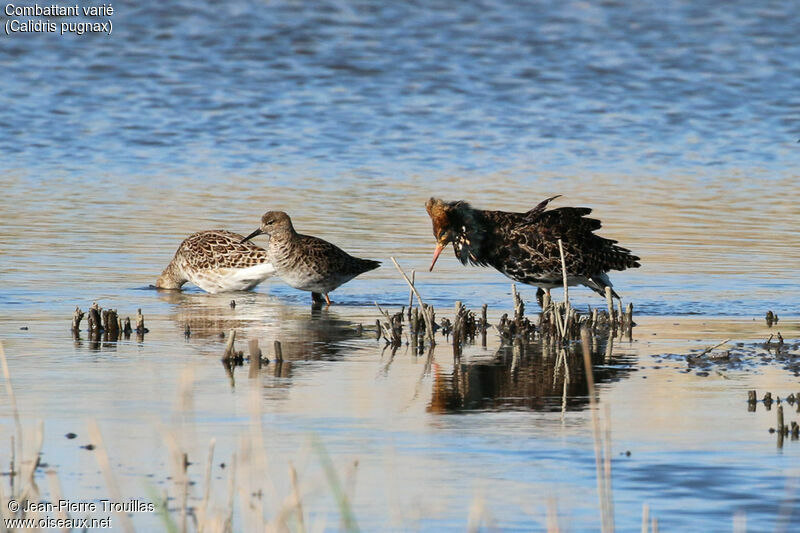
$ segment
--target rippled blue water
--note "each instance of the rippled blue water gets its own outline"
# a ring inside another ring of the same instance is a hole
[[[135,175],[167,170],[204,179],[208,166],[247,172],[309,167],[329,177],[351,174],[400,179],[410,174],[432,172],[493,172],[514,169],[565,171],[565,167],[627,174],[645,170],[659,174],[700,173],[716,176],[727,170],[767,172],[781,176],[798,166],[798,149],[800,25],[791,2],[727,3],[665,2],[429,2],[421,3],[233,1],[222,5],[210,2],[140,2],[116,6],[112,36],[61,37],[50,34],[5,36],[0,53],[4,75],[0,102],[6,111],[0,133],[4,169],[21,168],[33,175],[46,170],[83,181],[88,173]]]

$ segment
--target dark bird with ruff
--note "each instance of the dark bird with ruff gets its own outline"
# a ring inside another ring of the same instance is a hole
[[[427,211],[432,220],[433,230],[437,243],[430,269],[431,271],[443,249],[451,242],[457,258],[464,264],[491,266],[515,281],[539,287],[537,297],[540,301],[544,290],[564,285],[558,239],[562,240],[568,285],[583,284],[604,297],[606,287],[613,287],[607,273],[612,270],[622,270],[639,267],[639,258],[613,240],[594,234],[601,226],[601,221],[588,217],[592,209],[585,207],[560,207],[548,210],[548,203],[559,196],[554,196],[541,202],[531,210],[523,213],[474,209],[464,201],[447,202],[431,197],[426,204]],[[619,297],[612,289],[612,296]]]
[[[268,250],[272,263],[278,276],[289,285],[300,290],[311,291],[314,302],[320,302],[323,296],[329,306],[331,302],[328,293],[362,273],[378,268],[380,262],[353,257],[335,245],[317,237],[299,234],[295,230],[289,216],[283,211],[269,211],[262,216],[260,227],[242,240],[244,242],[262,234],[269,235]]]

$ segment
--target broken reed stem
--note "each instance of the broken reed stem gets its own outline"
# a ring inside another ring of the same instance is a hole
[[[374,301],[374,304],[381,313],[382,314],[385,316],[388,321],[391,321],[391,317],[387,311],[383,310],[377,302],[378,301]]]
[[[144,322],[144,317],[141,311],[141,308],[137,309],[136,322],[136,327],[135,331],[140,334],[143,334],[147,332]]]
[[[554,305],[553,311],[553,315],[555,320],[557,331],[559,335],[562,339],[565,338],[566,334],[564,326],[560,312],[557,305]]]
[[[248,342],[248,349],[250,358],[250,362],[249,371],[248,377],[253,378],[257,376],[258,372],[261,368],[261,359],[262,354],[259,348],[258,343],[258,339],[250,339]]]
[[[431,311],[430,307],[425,305],[419,292],[397,262],[394,257],[391,257],[392,262],[405,280],[417,298],[419,306],[426,324],[426,336],[431,344],[435,344],[434,335],[434,329],[432,317],[430,315]]]
[[[73,317],[72,326],[72,331],[76,333],[80,331],[80,324],[84,316],[84,314],[80,308],[76,307]]]
[[[696,356],[694,357],[699,357],[704,355],[725,344],[726,344],[732,340],[729,338],[711,347],[707,348],[702,352]]]
[[[481,321],[481,343],[483,348],[485,348],[487,344],[487,333],[488,325],[487,312],[488,304],[483,304],[482,308]]]
[[[633,323],[633,304],[631,301],[627,304],[625,318],[626,333],[628,336],[628,340],[631,340],[632,331]]]
[[[565,304],[569,302],[568,287],[568,280],[566,267],[565,260],[565,256],[562,241],[559,237],[558,242],[560,252],[560,256],[562,268],[563,283],[564,295],[564,300]]]
[[[282,349],[280,341],[276,340],[274,342],[274,348],[276,360],[278,363],[282,363],[283,361]]]
[[[225,350],[223,354],[223,360],[226,360],[230,358],[234,357],[235,353],[234,352],[234,345],[236,333],[235,329],[231,329],[229,332]]]
[[[568,278],[562,240],[558,239],[561,263],[564,295],[564,301],[563,305],[564,311],[564,315],[563,320],[558,320],[560,328],[562,341],[566,339],[569,333],[570,309],[568,287]],[[556,315],[560,317],[560,312],[556,309]]]

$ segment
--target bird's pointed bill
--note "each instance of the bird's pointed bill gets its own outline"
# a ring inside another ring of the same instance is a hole
[[[257,236],[262,234],[263,233],[261,229],[257,229],[254,231],[246,237],[242,239],[242,243],[246,242]]]
[[[433,270],[435,264],[444,248],[444,246],[440,244],[437,244],[437,246],[434,252],[432,262],[430,266],[429,271]]]

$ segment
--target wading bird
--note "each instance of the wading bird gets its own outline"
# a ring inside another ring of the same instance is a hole
[[[163,289],[180,289],[188,280],[208,293],[249,290],[275,273],[275,269],[271,263],[268,251],[250,242],[243,242],[243,236],[232,232],[221,230],[212,230],[192,234],[181,243],[173,258],[156,282],[156,287]]]
[[[563,285],[562,267],[558,239],[562,241],[564,251],[568,285],[582,284],[605,296],[605,287],[612,287],[607,271],[639,267],[639,258],[613,240],[598,236],[594,232],[602,226],[600,220],[586,217],[592,209],[584,207],[563,207],[547,210],[548,203],[559,196],[554,196],[543,201],[531,210],[522,213],[473,209],[467,202],[457,201],[448,203],[431,197],[426,204],[437,243],[430,269],[432,270],[444,247],[452,243],[455,254],[461,263],[493,267],[513,280],[538,287],[537,298],[541,302],[543,290]],[[619,297],[612,289],[612,296]]]
[[[335,245],[317,237],[299,234],[295,231],[290,218],[284,211],[269,211],[263,215],[260,227],[241,241],[247,241],[261,234],[269,235],[268,251],[277,274],[289,285],[300,290],[311,291],[313,300],[318,303],[323,296],[329,306],[331,302],[328,293],[362,273],[378,268],[380,262],[353,257]]]

